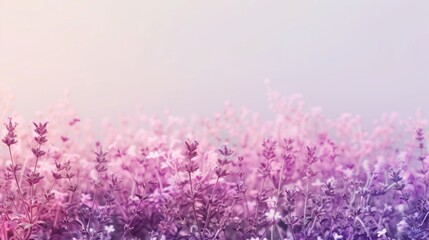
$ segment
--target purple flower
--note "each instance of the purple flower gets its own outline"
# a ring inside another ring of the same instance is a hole
[[[273,140],[268,138],[269,139],[264,139],[262,146],[263,146],[263,150],[262,155],[266,158],[264,159],[270,160],[276,157],[275,151],[277,142]]]
[[[3,139],[2,138],[3,143],[4,143],[9,147],[12,145],[17,143],[16,137],[18,136],[15,133],[15,129],[18,124],[19,123],[12,123],[12,118],[10,117],[8,123],[5,123],[6,128],[8,132],[7,133]]]
[[[43,123],[39,122],[37,125],[34,121],[33,124],[35,126],[35,130],[34,131],[37,135],[35,138],[34,137],[35,141],[41,145],[42,144],[47,142],[46,136],[48,132],[47,130],[47,126],[48,122]]]

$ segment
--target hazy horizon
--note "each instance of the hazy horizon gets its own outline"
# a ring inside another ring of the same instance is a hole
[[[8,88],[15,96],[13,108],[26,117],[32,117],[37,110],[45,110],[60,99],[67,88],[70,93],[70,100],[81,117],[98,121],[105,116],[114,118],[123,113],[132,113],[137,105],[150,115],[168,110],[177,115],[187,116],[194,113],[205,115],[221,110],[227,99],[236,107],[244,106],[268,115],[264,80],[270,79],[272,88],[285,96],[296,93],[302,94],[309,107],[320,106],[328,117],[335,118],[344,112],[361,115],[370,121],[386,112],[397,112],[403,116],[410,116],[420,107],[424,113],[428,112],[429,45],[429,2],[381,1],[284,1],[280,2],[244,1],[179,1],[169,2],[96,0],[88,2],[66,1],[0,1],[0,86]]]

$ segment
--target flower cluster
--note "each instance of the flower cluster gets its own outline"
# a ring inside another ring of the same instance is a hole
[[[425,127],[427,122],[418,115],[404,120],[394,115],[385,115],[371,127],[362,124],[359,118],[346,113],[336,120],[325,118],[318,109],[307,111],[301,99],[296,97],[284,98],[270,90],[269,98],[275,121],[263,120],[245,110],[237,110],[227,105],[224,111],[211,118],[183,119],[166,114],[166,119],[141,115],[125,116],[119,126],[106,121],[102,133],[93,133],[87,122],[76,117],[66,104],[42,116],[50,121],[30,124],[20,121],[19,125],[11,118],[6,122],[0,152],[0,239],[83,239],[87,240],[130,239],[283,239],[293,240],[308,239],[373,239],[429,239],[429,183]]]

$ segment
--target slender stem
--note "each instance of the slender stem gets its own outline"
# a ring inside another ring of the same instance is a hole
[[[89,232],[90,224],[92,215],[94,211],[95,204],[96,198],[96,194],[97,192],[95,186],[94,187],[94,192],[93,201],[91,205],[92,205],[91,207],[91,211],[89,215],[87,225],[85,229],[85,230]]]
[[[7,231],[6,225],[6,221],[4,221],[2,225],[2,229],[4,237],[4,240],[8,240]]]
[[[408,206],[409,210],[411,210],[411,206],[408,200],[403,191],[404,190],[399,190],[399,191],[401,194],[403,198],[406,202]],[[399,186],[398,182],[395,182],[396,185]]]
[[[192,204],[193,212],[196,224],[198,230],[200,235],[200,239],[203,240],[203,236],[200,228],[197,216],[194,198],[193,186],[192,181],[191,174],[189,171],[188,174],[190,184],[190,188],[192,199]]]
[[[423,177],[423,182],[425,186],[425,197],[427,196],[428,188],[428,186],[426,176],[426,171],[424,162],[425,156],[423,154],[423,148],[421,147],[419,147],[420,151],[420,158],[422,159],[421,161]]]
[[[103,209],[102,210],[100,214],[100,216],[103,216],[105,213],[108,214],[110,204],[109,206],[109,204],[105,204]],[[100,231],[100,227],[103,225],[99,222],[98,221],[97,227],[95,231],[95,232],[97,235]],[[98,239],[97,237],[96,239]],[[92,236],[91,237],[92,239]]]
[[[370,234],[369,233],[369,232],[364,223],[358,216],[357,218],[356,216],[355,221],[358,221],[362,226],[365,232],[369,238],[371,240],[372,240],[372,238]]]
[[[164,191],[162,181],[159,173],[159,169],[156,170],[157,178],[159,185],[161,193],[162,195]]]
[[[35,184],[32,183],[30,187],[30,205],[32,205],[32,203],[34,195],[34,188]],[[30,217],[31,215],[30,223],[34,223],[32,222],[37,220],[35,219],[33,219],[33,208],[34,207],[30,206]],[[35,173],[37,168],[37,164],[39,159],[39,155],[37,153],[36,155],[36,159],[34,168],[33,173]],[[41,143],[39,143],[37,151],[39,152],[41,147]],[[30,227],[29,232],[31,233],[32,229],[34,227]],[[31,234],[30,234],[28,237],[30,237]]]
[[[263,179],[263,181],[260,188],[259,194],[261,194],[263,190],[265,184],[266,174],[264,174]],[[259,219],[258,218],[259,205],[259,201],[257,201],[256,210],[255,216],[255,220]],[[266,166],[268,166],[270,162],[268,158],[266,160]]]
[[[308,200],[309,190],[310,178],[307,178],[306,191],[305,195],[304,208],[304,225],[308,224],[307,223],[307,219],[306,214],[307,216],[307,208]]]
[[[425,215],[423,220],[422,221],[419,226],[421,226],[419,227],[423,226],[424,223],[429,215],[429,210]]]
[[[309,230],[308,235],[309,236],[311,236],[311,232],[312,232],[316,222],[317,216],[315,216],[314,221],[313,219],[312,225]]]
[[[289,225],[290,231],[292,236],[292,240],[296,240],[295,233],[294,233],[292,225]]]
[[[32,228],[31,226],[24,238],[26,240],[28,240],[30,237],[32,232]]]
[[[135,214],[128,224],[128,226],[132,227],[131,226],[137,216],[137,214]],[[122,236],[121,239],[125,239],[126,234],[130,231],[128,230],[126,231],[124,231]]]
[[[256,207],[255,218],[257,221],[258,216],[259,206],[259,199],[256,204]],[[264,177],[261,185],[260,190],[258,194],[261,194],[264,187],[265,181],[265,177]]]
[[[210,215],[211,206],[211,202],[213,199],[214,192],[218,184],[219,179],[219,175],[216,180],[216,182],[214,186],[210,195],[209,200],[207,204],[207,215],[205,220],[205,224],[203,230],[203,231],[207,228],[208,224],[208,222]]]
[[[37,171],[36,170],[39,158],[38,154],[37,156],[36,154],[36,159],[33,172]],[[38,150],[40,150],[41,146],[41,145],[39,142]]]
[[[279,173],[279,181],[277,191],[277,195],[274,210],[273,221],[273,225],[275,221],[275,217],[277,212],[277,208],[279,200],[280,195],[280,191],[282,180],[283,171],[284,167],[284,161],[282,161],[281,169]],[[273,231],[274,231],[273,227],[271,227],[271,240],[273,240]]]
[[[276,225],[276,229],[280,237],[280,239],[284,239],[284,237],[282,233],[282,230],[278,227],[280,226]]]
[[[128,228],[125,232],[125,228],[121,238],[122,239],[126,240],[125,236],[127,235],[131,228],[131,227],[138,215],[139,214],[134,214],[133,218],[126,224],[129,226],[129,230]],[[142,201],[141,198],[139,202],[139,203],[136,209],[140,209]]]
[[[338,206],[335,210],[335,212],[333,216],[335,216],[336,217],[338,213],[338,212],[341,207],[343,203],[343,199],[342,197],[338,205]],[[333,234],[332,233],[333,228],[336,224],[336,221],[333,221],[333,225],[332,223],[331,226],[329,230],[329,235]]]
[[[218,226],[220,226],[216,232],[213,238],[213,239],[217,239],[217,237],[222,230],[223,226],[223,225],[228,218],[233,207],[234,207],[236,200],[234,199],[230,207],[227,212],[226,216],[222,219],[220,225]]]
[[[53,225],[55,229],[58,219],[59,215],[59,211],[58,206],[55,206],[55,216]]]
[[[21,196],[22,198],[23,196],[19,182],[15,171],[13,171],[14,178],[16,182],[18,190]],[[12,147],[8,146],[9,155],[12,163],[12,166],[14,166],[14,161],[12,153],[11,148]]]
[[[16,237],[18,237],[18,239],[22,239],[22,238],[19,234],[15,229],[12,229],[14,233],[12,240],[13,239]]]
[[[247,198],[245,192],[243,192],[243,197],[245,202],[246,210],[246,217],[248,217],[249,213],[250,212]]]

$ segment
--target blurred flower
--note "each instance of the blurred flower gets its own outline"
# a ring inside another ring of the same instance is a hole
[[[266,218],[269,220],[273,220],[275,221],[281,219],[282,217],[279,212],[275,211],[274,209],[270,209],[269,211],[265,213]]]
[[[333,235],[334,240],[338,240],[343,239],[343,236],[338,234],[339,233],[334,232]]]
[[[112,225],[107,225],[109,226],[104,226],[104,230],[109,234],[114,232],[115,230],[114,226]]]
[[[377,231],[377,237],[381,237],[386,235],[387,231],[386,228],[382,228],[384,229]]]

